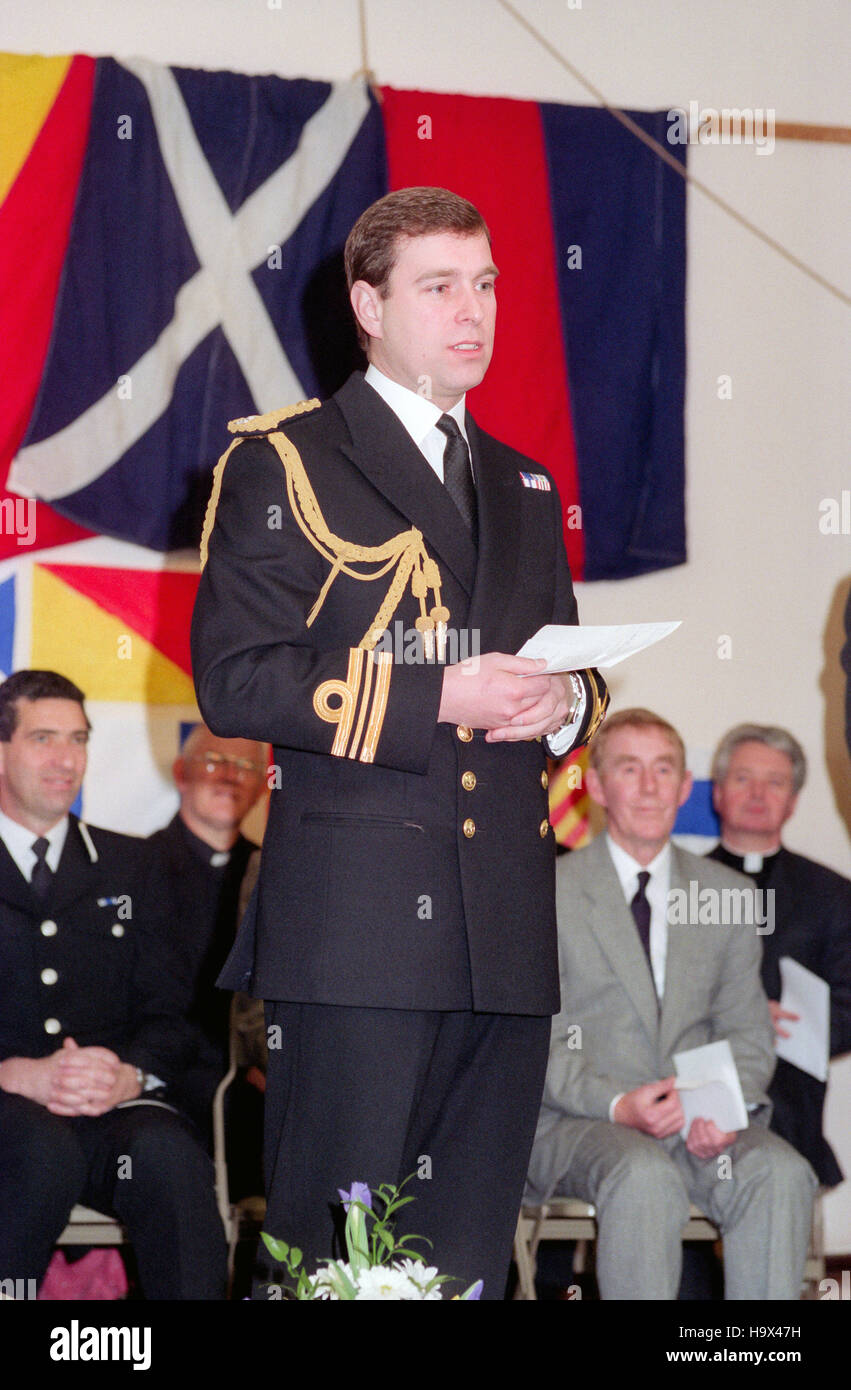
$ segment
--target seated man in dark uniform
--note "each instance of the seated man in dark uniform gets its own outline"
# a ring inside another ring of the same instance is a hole
[[[781,843],[781,829],[792,815],[806,774],[805,756],[798,742],[785,729],[745,724],[731,730],[721,739],[713,763],[714,801],[721,823],[721,842],[710,857],[751,875],[760,889],[773,890],[774,932],[763,935],[762,978],[777,1033],[782,1036],[795,1026],[795,1017],[780,1008],[780,957],[789,956],[827,982],[830,988],[830,1055],[834,1057],[851,1050],[851,882],[823,865],[789,851]],[[771,1128],[798,1149],[809,1161],[824,1188],[841,1183],[843,1174],[821,1129],[826,1084],[780,1058],[768,1093],[773,1105]]]
[[[147,1299],[220,1299],[226,1294],[225,1239],[215,1200],[212,1166],[192,1125],[170,1103],[169,1084],[187,1056],[186,985],[168,944],[164,916],[167,895],[146,842],[88,826],[69,813],[85,774],[89,725],[79,688],[51,671],[20,671],[0,685],[0,1039],[0,1268],[7,1277],[41,1280],[72,1207],[80,1202],[122,1220],[134,1245],[143,1293]]]
[[[248,739],[221,739],[200,723],[189,734],[173,768],[181,804],[171,823],[149,838],[163,860],[168,883],[169,935],[193,989],[188,1015],[195,1041],[193,1053],[175,1083],[176,1100],[206,1134],[209,1129],[213,1094],[227,1067],[230,994],[215,988],[215,981],[233,944],[237,924],[240,889],[250,855],[258,846],[239,832],[241,823],[265,787],[266,747]]]

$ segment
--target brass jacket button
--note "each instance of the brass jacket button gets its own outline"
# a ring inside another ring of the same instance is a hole
[[[458,725],[456,731],[459,740],[466,743],[471,741],[473,737],[473,731],[469,726]]]
[[[475,821],[471,818],[466,818],[462,827],[464,835],[468,838],[472,838],[476,832],[476,828]]]
[[[539,828],[539,833],[541,838],[545,838],[549,832],[550,827],[548,818],[541,821]]]
[[[546,790],[548,788],[549,782],[548,774],[546,770],[541,771],[541,778],[540,778],[542,787]]]
[[[461,777],[461,782],[464,789],[468,791],[475,789],[477,781],[476,776],[472,771],[465,771]]]

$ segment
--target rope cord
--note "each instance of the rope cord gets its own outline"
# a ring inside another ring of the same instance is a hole
[[[625,112],[611,105],[601,91],[587,78],[508,0],[498,0],[499,4],[588,92],[592,95],[597,103],[659,157],[671,169],[700,192],[740,225],[843,303],[851,305],[851,296],[797,256],[768,233],[751,221],[713,190],[689,172],[665,146],[649,135]]]

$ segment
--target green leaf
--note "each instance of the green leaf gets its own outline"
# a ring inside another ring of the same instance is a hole
[[[394,1209],[398,1209],[416,1200],[414,1196],[406,1196],[398,1199],[394,1204]]]
[[[404,1237],[397,1245],[395,1250],[396,1258],[408,1258],[420,1263],[426,1263],[425,1258],[422,1253],[413,1246],[408,1244],[408,1237]]]
[[[339,1263],[334,1261],[327,1261],[326,1266],[329,1273],[329,1283],[341,1300],[351,1301],[355,1299],[357,1290],[355,1285],[349,1278]]]
[[[406,1234],[397,1244],[396,1249],[397,1256],[404,1255],[424,1261],[426,1260],[426,1256],[415,1248],[417,1244],[423,1244],[431,1248],[432,1243],[427,1237]]]
[[[289,1263],[291,1270],[295,1270],[301,1262],[303,1252],[297,1247],[292,1247],[289,1254]]]
[[[262,1232],[261,1235],[265,1246],[274,1259],[279,1262],[286,1263],[289,1252],[289,1246],[284,1242],[272,1237],[267,1232]]]

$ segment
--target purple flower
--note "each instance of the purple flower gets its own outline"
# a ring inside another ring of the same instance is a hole
[[[359,1202],[365,1207],[371,1210],[371,1192],[369,1187],[366,1183],[354,1181],[350,1191],[338,1189],[339,1195],[343,1203],[344,1210],[348,1213],[351,1202]]]

